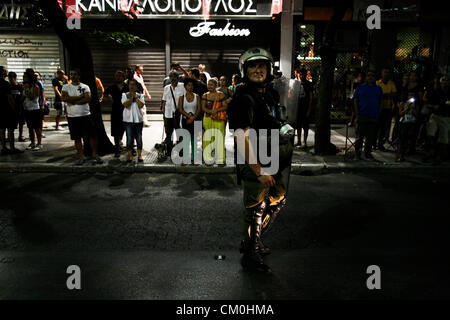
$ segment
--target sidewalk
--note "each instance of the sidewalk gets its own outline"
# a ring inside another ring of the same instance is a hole
[[[184,166],[174,165],[168,160],[160,163],[157,158],[157,152],[154,148],[155,143],[161,142],[163,128],[162,115],[150,114],[149,118],[151,127],[143,129],[143,150],[144,164],[126,164],[126,153],[124,152],[120,158],[116,158],[112,155],[103,156],[104,164],[96,165],[89,163],[82,166],[75,166],[77,157],[73,143],[70,138],[66,122],[61,123],[65,131],[54,131],[54,122],[46,121],[48,128],[44,130],[43,149],[39,151],[31,151],[25,150],[29,142],[20,143],[16,141],[16,148],[24,150],[24,154],[0,156],[0,172],[60,172],[71,173],[94,172],[119,172],[123,173],[142,172],[155,172],[166,173],[170,172],[191,173],[233,173],[236,167],[232,164],[233,150],[233,141],[228,129],[226,139],[227,166],[223,167],[213,166],[194,166],[190,165]],[[373,151],[374,160],[353,160],[354,151],[353,147],[345,155],[346,130],[345,125],[332,125],[331,140],[341,151],[337,155],[329,156],[318,156],[313,154],[313,147],[308,150],[295,149],[292,164],[292,173],[310,175],[327,173],[368,171],[383,172],[392,170],[408,172],[420,170],[427,172],[445,172],[450,171],[450,166],[448,162],[437,166],[422,163],[420,154],[407,157],[404,163],[396,163],[394,150],[390,145],[387,152]],[[106,131],[111,141],[109,115],[104,115],[104,122]],[[308,146],[314,146],[314,126],[310,131],[308,139]],[[349,128],[349,140],[354,142],[354,128]],[[198,151],[202,147],[198,142]]]

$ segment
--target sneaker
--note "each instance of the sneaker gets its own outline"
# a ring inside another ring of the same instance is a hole
[[[76,165],[80,166],[84,164],[86,161],[86,159],[84,158],[80,158],[76,163]]]
[[[102,159],[98,156],[96,156],[94,160],[94,164],[102,164],[104,163]]]
[[[30,150],[34,151],[38,151],[42,149],[42,145],[40,144],[36,145],[35,146],[33,149]]]
[[[43,132],[41,136],[42,138],[46,138],[46,136]]]
[[[30,145],[25,149],[29,150],[33,150],[36,146],[34,143],[30,143]]]
[[[28,141],[28,139],[23,137],[19,137],[18,140],[18,142],[24,142]]]

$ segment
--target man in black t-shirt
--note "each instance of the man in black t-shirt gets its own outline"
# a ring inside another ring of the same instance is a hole
[[[15,120],[18,124],[19,128],[19,133],[18,142],[25,142],[28,140],[23,137],[23,130],[25,123],[24,107],[23,104],[25,98],[23,94],[23,85],[17,82],[17,76],[15,72],[9,72],[8,77],[11,88],[11,93],[13,97],[14,103]]]
[[[61,116],[65,114],[66,112],[66,103],[61,100],[61,96],[62,90],[63,85],[67,83],[67,81],[64,75],[65,75],[64,71],[61,69],[59,69],[56,74],[56,79],[55,77],[52,81],[52,85],[55,94],[54,107],[57,111],[57,114],[55,120],[56,124],[55,125],[55,130],[63,130],[59,125]]]
[[[17,117],[15,113],[14,106],[14,101],[13,97],[11,93],[11,86],[9,82],[5,80],[7,74],[7,70],[2,66],[0,66],[0,138],[2,147],[1,154],[4,155],[16,153],[20,152],[14,145],[14,131],[17,127]],[[6,131],[8,131],[8,137],[10,145],[10,150],[6,146]]]

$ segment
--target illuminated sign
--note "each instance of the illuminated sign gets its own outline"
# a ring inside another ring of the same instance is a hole
[[[130,17],[146,19],[199,19],[222,18],[245,19],[250,18],[270,19],[273,14],[277,14],[281,12],[282,0],[170,0],[57,0],[61,8],[66,14],[67,17],[76,18],[112,18],[121,16],[124,14]],[[27,9],[35,4],[23,4],[21,3],[15,4],[13,0],[7,4],[0,5],[0,19],[15,19],[19,20],[27,17]]]
[[[272,0],[264,0],[260,1],[252,0],[66,0],[66,8],[73,8],[73,11],[83,15],[95,18],[103,17],[122,12],[126,14],[131,13],[138,18],[169,18],[174,17],[181,18],[199,18],[208,19],[211,17],[251,17],[268,18],[272,16],[273,6]],[[275,0],[275,8],[279,8],[280,0]]]
[[[208,35],[212,37],[247,37],[251,34],[249,29],[238,29],[233,26],[232,27],[229,21],[224,28],[210,28],[216,24],[216,22],[201,22],[196,26],[190,28],[189,32],[192,37],[200,37],[204,35]]]
[[[207,7],[212,9],[212,14],[215,14],[221,11],[226,13],[235,14],[252,14],[256,13],[253,0],[240,0],[236,1],[230,0],[167,0],[145,0],[141,1],[131,0],[75,0],[76,11],[91,12],[104,12],[108,9],[116,11],[125,9],[129,12],[134,6],[140,14],[145,12],[153,14],[165,14],[169,13],[174,14],[181,12],[182,13],[195,13],[200,14],[203,10],[203,4],[205,1]]]

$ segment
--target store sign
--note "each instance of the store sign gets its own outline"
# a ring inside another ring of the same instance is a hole
[[[245,17],[250,16],[264,18],[268,18],[272,16],[273,3],[275,3],[275,9],[279,8],[281,0],[262,0],[258,1],[254,0],[66,0],[65,3],[66,8],[73,8],[76,13],[92,17],[103,17],[122,12],[126,14],[132,13],[133,16],[139,18],[168,18],[172,17],[183,18],[202,18],[207,19],[210,17]]]
[[[138,11],[141,13],[145,12],[155,14],[174,14],[178,12],[195,13],[201,13],[203,8],[203,3],[206,2],[206,6],[212,8],[212,14],[218,13],[221,10],[227,13],[232,13],[251,14],[256,13],[255,4],[253,0],[183,0],[145,0],[141,1],[131,0],[76,0],[76,10],[86,12],[104,12],[108,9],[116,10],[114,11],[125,9],[129,12],[135,4]]]
[[[27,4],[25,4],[17,5],[11,2],[12,3],[0,5],[0,19],[14,20],[18,20],[25,19],[27,16],[27,9],[31,7],[31,5]]]
[[[189,33],[193,37],[200,37],[206,35],[213,37],[248,37],[251,33],[249,29],[240,29],[236,28],[229,22],[222,28],[213,28],[217,22],[200,22],[198,25],[190,28]]]
[[[271,18],[273,14],[281,13],[282,7],[282,0],[166,0],[61,0],[57,0],[61,8],[65,12],[67,17],[78,18],[84,17],[101,18],[113,17],[124,14],[130,17],[149,19],[159,18],[163,19],[168,18],[209,19],[210,17],[219,18],[235,18],[246,19],[247,17],[262,18]],[[27,11],[33,4],[15,4],[13,0],[7,4],[0,5],[0,19],[26,19]]]

